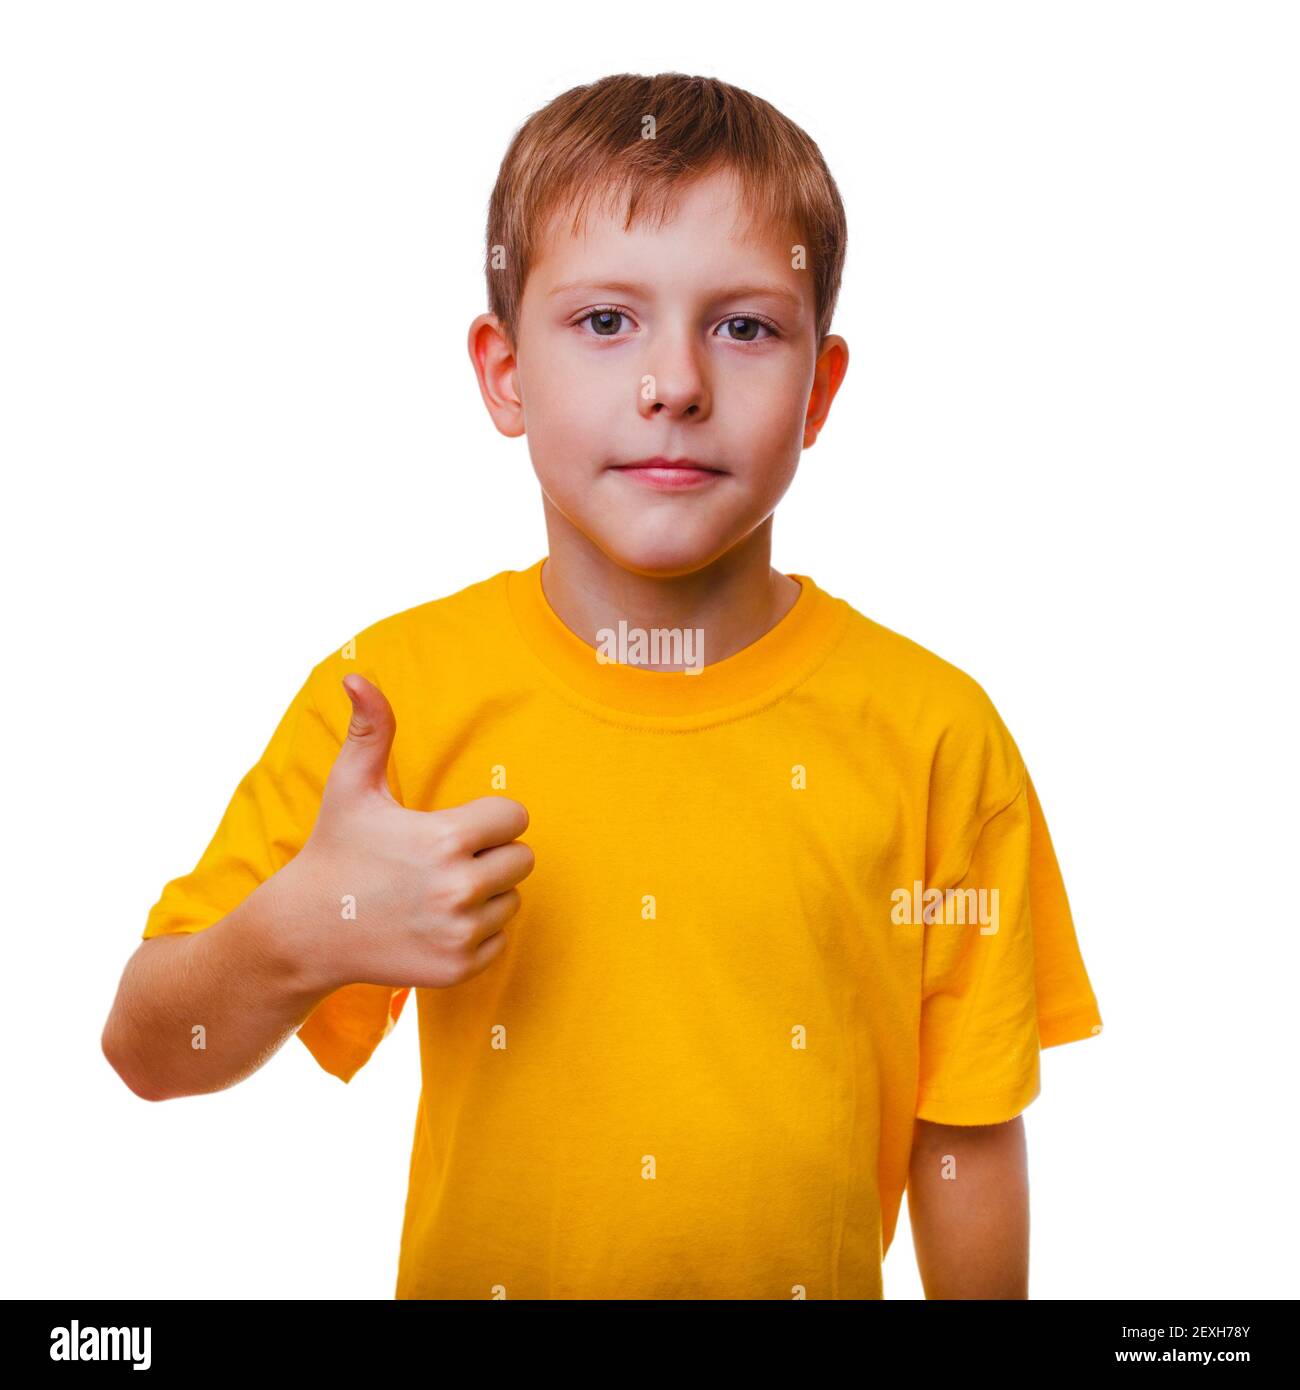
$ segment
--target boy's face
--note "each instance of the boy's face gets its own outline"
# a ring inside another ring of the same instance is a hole
[[[592,211],[583,234],[571,235],[566,218],[555,220],[524,285],[514,356],[488,314],[475,321],[469,340],[485,400],[504,434],[525,433],[546,502],[552,547],[569,526],[624,569],[661,578],[692,573],[724,555],[768,519],[793,478],[802,448],[813,443],[848,362],[844,340],[830,337],[816,353],[815,297],[811,271],[792,267],[798,234],[748,236],[737,220],[737,188],[730,173],[719,173],[684,188],[671,218],[660,229],[644,223],[624,232],[621,217]],[[708,472],[628,467],[656,460],[698,464]]]

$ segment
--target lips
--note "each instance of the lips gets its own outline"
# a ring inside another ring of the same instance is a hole
[[[613,470],[634,481],[664,490],[672,490],[699,486],[724,475],[725,471],[686,458],[671,460],[659,457],[613,466]]]
[[[656,469],[660,470],[673,469],[687,471],[720,472],[725,471],[689,458],[671,460],[660,456],[615,466],[618,469]]]

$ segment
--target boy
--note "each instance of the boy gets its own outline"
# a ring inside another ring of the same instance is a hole
[[[324,1069],[348,1082],[417,992],[423,1077],[396,1288],[398,1298],[876,1298],[905,1185],[928,1297],[1027,1297],[1027,1203],[1021,1111],[1039,1094],[1039,1051],[1101,1029],[1042,812],[1018,749],[980,685],[948,663],[769,561],[773,511],[827,418],[848,363],[845,340],[829,333],[847,236],[838,192],[813,141],[765,102],[711,78],[618,76],[566,92],[528,120],[507,151],[490,204],[486,263],[491,310],[470,325],[469,349],[487,411],[503,435],[526,435],[548,525],[548,557],[379,622],[313,668],[193,872],[163,889],[105,1031],[105,1053],[135,1092],[152,1099],[217,1090],[244,1078],[295,1031]]]

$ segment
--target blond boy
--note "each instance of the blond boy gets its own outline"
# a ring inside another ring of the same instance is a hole
[[[151,1100],[216,1091],[247,1077],[295,1032],[326,1071],[350,1081],[416,994],[423,1076],[396,1288],[398,1298],[870,1299],[882,1297],[881,1269],[906,1187],[925,1293],[931,1298],[1027,1297],[1027,1181],[1022,1112],[1039,1092],[1039,1051],[1101,1030],[1042,810],[1016,744],[981,687],[962,671],[770,560],[773,514],[844,381],[849,351],[829,330],[847,242],[842,202],[815,144],[768,103],[711,78],[618,76],[564,93],[528,120],[509,147],[490,204],[486,257],[490,310],[472,323],[467,346],[495,428],[527,439],[548,528],[548,556],[377,622],[314,666],[192,873],[169,883],[151,913],[104,1033],[105,1053],[134,1092]]]

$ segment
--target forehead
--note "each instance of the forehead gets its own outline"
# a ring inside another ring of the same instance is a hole
[[[793,248],[800,239],[796,228],[770,225],[748,206],[741,183],[732,171],[723,169],[681,185],[662,209],[642,207],[631,226],[627,225],[627,197],[592,197],[576,223],[573,206],[558,209],[549,219],[538,242],[528,279],[543,289],[572,278],[573,273],[625,270],[630,259],[646,274],[659,270],[675,273],[676,277],[711,279],[744,264],[777,272],[784,267],[792,282],[807,278],[792,269]]]

